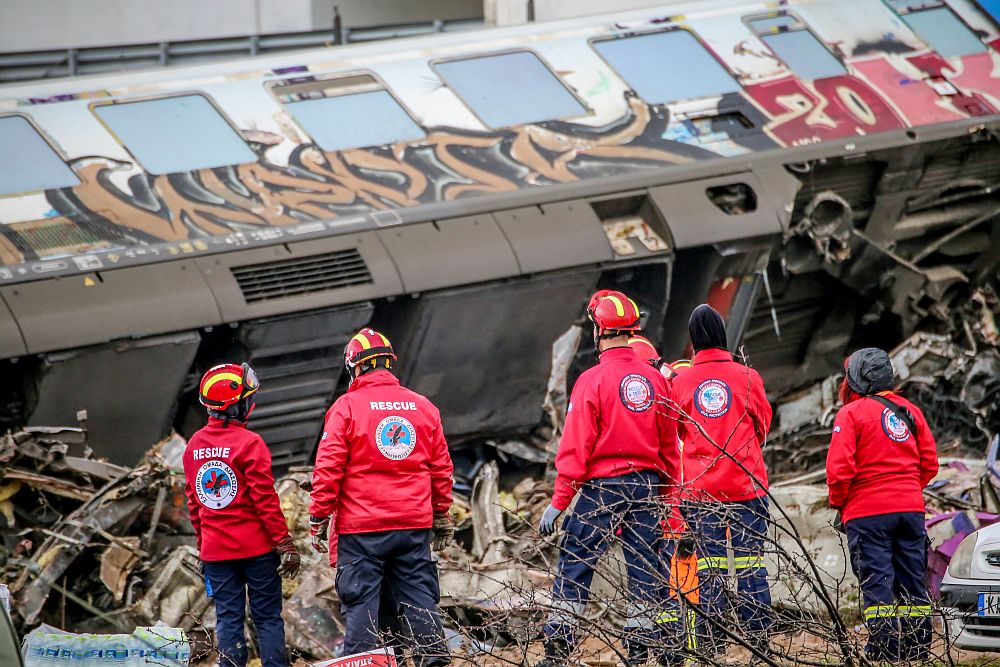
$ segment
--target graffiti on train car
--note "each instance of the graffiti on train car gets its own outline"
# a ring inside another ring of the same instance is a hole
[[[180,241],[428,204],[602,177],[613,174],[875,134],[999,113],[998,57],[993,51],[945,59],[910,38],[870,31],[861,42],[849,33],[831,42],[831,49],[847,73],[811,81],[800,79],[769,50],[739,34],[730,41],[742,88],[700,106],[680,103],[650,105],[628,89],[601,121],[550,121],[497,130],[482,130],[463,125],[455,107],[427,126],[424,138],[383,146],[325,151],[298,130],[288,114],[278,113],[273,120],[246,116],[241,123],[243,138],[257,157],[256,162],[161,175],[148,174],[125,155],[102,150],[68,160],[80,182],[77,186],[48,190],[36,198],[48,211],[31,204],[32,215],[9,220],[6,235],[0,232],[0,263],[7,265],[97,249],[102,240],[124,245]],[[76,226],[93,237],[90,246],[61,243],[38,250],[20,236],[23,228],[38,234],[42,216]],[[601,73],[599,91],[608,88],[608,77]],[[607,97],[591,107],[610,109]],[[641,29],[659,21],[645,20]]]
[[[244,165],[157,176],[137,174],[127,180],[132,193],[119,188],[109,176],[117,169],[130,168],[129,164],[101,158],[86,158],[73,164],[81,185],[46,192],[47,200],[59,214],[79,221],[101,216],[123,227],[139,241],[176,241],[203,235],[215,235],[253,226],[285,225],[355,213],[449,201],[472,195],[510,192],[526,187],[568,182],[625,171],[719,157],[711,150],[663,138],[669,121],[666,106],[650,106],[630,94],[628,115],[600,129],[568,122],[550,122],[487,133],[447,128],[432,128],[424,139],[387,147],[326,152],[311,143],[299,145],[290,155],[286,167],[267,160],[268,145],[281,140],[259,132],[244,133],[261,160]]]

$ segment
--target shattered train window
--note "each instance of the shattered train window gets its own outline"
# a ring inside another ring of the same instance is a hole
[[[333,151],[364,147],[379,146],[423,138],[425,133],[390,92],[371,75],[355,75],[334,79],[285,82],[271,90],[299,124],[323,150]]]
[[[963,56],[986,51],[986,47],[972,30],[941,0],[889,0],[890,5],[913,32],[919,36],[924,42],[940,55],[947,58]]]
[[[740,86],[714,56],[687,29],[662,32],[604,40],[594,42],[593,47],[622,77],[636,93],[648,103],[655,104],[720,95],[740,91]]]
[[[94,112],[147,172],[159,175],[255,162],[257,158],[238,133],[219,112],[208,99],[201,95],[185,95],[174,97],[98,105],[93,108]]]
[[[79,182],[78,178],[26,118],[19,116],[0,117],[0,196],[39,191],[49,189],[76,186]]]
[[[747,19],[748,25],[774,54],[801,79],[815,80],[847,74],[843,65],[802,21],[790,14],[778,15]]]
[[[438,62],[433,66],[445,82],[472,110],[488,126],[498,128],[580,116],[589,111],[570,91],[556,74],[546,66],[540,58],[531,52],[519,51],[486,56]]]

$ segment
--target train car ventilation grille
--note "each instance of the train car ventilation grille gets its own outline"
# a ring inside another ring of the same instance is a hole
[[[374,283],[371,274],[359,252],[355,248],[338,251],[240,267],[232,267],[231,271],[241,289],[245,302],[249,304]]]

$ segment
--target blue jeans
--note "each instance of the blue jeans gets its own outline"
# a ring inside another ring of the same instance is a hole
[[[745,634],[751,642],[765,643],[772,621],[771,598],[763,555],[768,523],[768,498],[762,497],[745,501],[731,502],[691,502],[682,507],[684,516],[696,541],[701,606],[710,622],[706,624],[699,642],[701,649],[711,653],[723,651],[722,634],[711,621],[718,619],[723,622],[726,614],[725,577],[728,573],[727,530],[731,539],[735,562],[737,596],[736,607]]]
[[[860,582],[864,603],[864,615],[869,631],[866,653],[875,660],[926,660],[931,642],[931,605],[925,582],[927,566],[927,537],[923,512],[904,512],[851,519],[845,526],[853,569]]]
[[[593,479],[583,484],[573,511],[562,523],[565,534],[552,596],[553,610],[546,625],[547,653],[554,654],[571,650],[578,639],[575,630],[586,607],[596,564],[611,544],[617,529],[621,528],[621,537],[629,583],[630,606],[626,628],[626,642],[630,653],[639,658],[644,651],[642,647],[657,643],[655,619],[662,605],[659,554],[663,531],[660,522],[657,500],[659,489],[659,476],[653,471],[642,471],[615,477]],[[562,644],[557,652],[553,639]]]
[[[220,667],[245,667],[249,658],[244,630],[246,604],[248,593],[251,615],[258,639],[262,667],[288,667],[283,620],[281,616],[282,604],[281,581],[277,571],[280,560],[276,551],[259,556],[245,559],[203,562],[204,571],[213,589],[217,621],[217,637]]]

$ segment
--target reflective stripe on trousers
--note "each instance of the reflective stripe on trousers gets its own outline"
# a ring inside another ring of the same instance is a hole
[[[737,572],[741,571],[761,569],[765,568],[765,564],[763,556],[759,555],[755,556],[736,557],[734,560],[734,567]],[[723,556],[721,557],[704,557],[698,559],[698,568],[699,572],[706,570],[713,569],[728,570],[728,557]]]
[[[864,609],[864,616],[865,620],[870,620],[876,618],[907,617],[926,617],[932,614],[932,605],[873,605]]]

